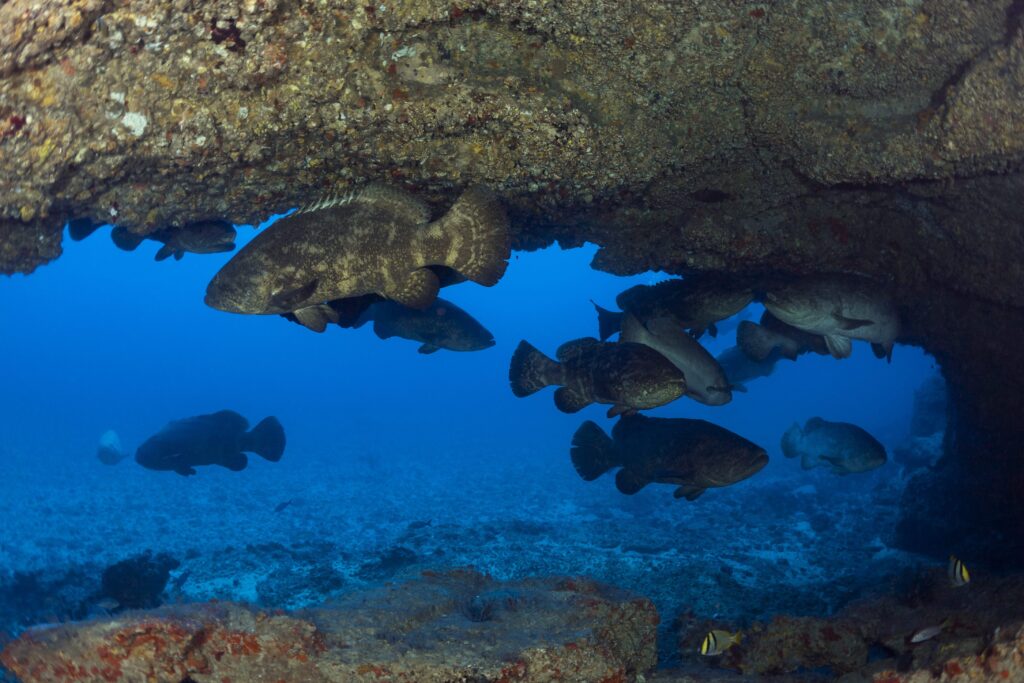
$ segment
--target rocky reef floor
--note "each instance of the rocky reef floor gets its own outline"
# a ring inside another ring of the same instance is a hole
[[[242,474],[208,468],[191,478],[142,470],[130,461],[112,468],[84,458],[8,455],[0,466],[11,516],[1,535],[0,616],[3,630],[15,637],[30,627],[92,618],[121,619],[124,608],[148,606],[145,586],[113,587],[103,569],[148,551],[158,581],[154,601],[172,606],[216,600],[252,604],[256,610],[296,610],[355,599],[387,586],[468,567],[494,581],[519,581],[529,577],[583,576],[651,600],[660,617],[658,648],[661,666],[699,666],[706,674],[720,663],[691,657],[693,628],[747,628],[775,617],[829,617],[852,601],[912,592],[917,581],[942,569],[940,562],[890,549],[885,542],[895,523],[902,485],[893,463],[871,474],[839,480],[821,471],[803,472],[788,460],[768,474],[728,489],[712,490],[693,503],[672,499],[670,487],[653,486],[629,498],[616,492],[610,476],[587,485],[573,472],[567,453],[482,453],[476,458],[436,453],[383,457],[366,448],[333,456],[295,452],[279,464],[255,463]]]

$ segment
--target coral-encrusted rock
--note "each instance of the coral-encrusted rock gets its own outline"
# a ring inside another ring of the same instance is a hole
[[[1004,681],[1009,682],[1024,681],[1024,628],[1020,628],[1010,637],[998,633],[993,641],[979,654],[973,654],[946,659],[941,665],[907,672],[899,672],[890,669],[876,673],[873,678],[874,683],[930,683],[937,680],[947,683],[965,683],[969,681]]]
[[[828,666],[838,673],[846,673],[858,670],[868,661],[869,644],[857,623],[847,620],[824,620],[808,617],[796,617],[778,616],[761,633],[751,633],[748,643],[738,664],[738,668],[745,673],[758,674],[792,672],[802,668],[811,669]]]
[[[650,601],[584,580],[530,580],[500,584],[472,571],[455,571],[360,595],[353,595],[336,605],[303,612],[271,614],[233,603],[189,605],[127,615],[121,618],[40,629],[26,633],[3,651],[0,660],[26,683],[80,681],[223,681],[285,680],[311,683],[345,681],[626,681],[654,666],[657,615]]]
[[[891,683],[931,680],[932,672],[944,671],[948,676],[941,680],[1023,680],[1024,575],[996,576],[976,567],[973,581],[965,587],[952,588],[940,567],[917,578],[900,596],[889,596],[852,604],[834,618],[793,617],[781,616],[764,625],[757,625],[745,630],[742,642],[715,659],[698,657],[697,648],[708,629],[728,627],[720,623],[697,623],[685,620],[680,623],[680,658],[689,673],[705,674],[709,667],[736,670],[748,675],[787,674],[800,670],[827,668],[837,676],[848,673]],[[915,642],[914,635],[930,629],[931,633]],[[974,678],[956,676],[972,670]],[[872,646],[879,656],[868,658]]]

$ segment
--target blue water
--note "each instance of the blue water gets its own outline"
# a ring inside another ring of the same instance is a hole
[[[618,292],[637,283],[652,283],[666,276],[654,272],[624,279],[590,269],[595,247],[515,253],[503,281],[489,289],[466,282],[442,292],[492,330],[498,344],[482,352],[418,354],[416,341],[377,339],[369,327],[316,334],[277,316],[228,315],[203,305],[204,286],[231,255],[186,255],[182,261],[154,263],[155,241],[129,254],[114,248],[104,227],[84,242],[65,241],[65,255],[30,276],[0,279],[0,320],[4,321],[0,391],[0,502],[13,513],[0,528],[0,573],[108,562],[151,548],[183,556],[189,548],[221,560],[244,544],[319,539],[335,544],[353,568],[363,560],[359,554],[409,542],[408,522],[439,519],[466,526],[464,547],[442,548],[436,538],[414,548],[432,564],[473,564],[505,577],[544,571],[586,574],[636,590],[677,595],[655,599],[664,612],[688,606],[742,616],[746,605],[735,593],[719,596],[678,594],[686,578],[740,565],[753,596],[782,579],[768,571],[782,557],[807,568],[806,580],[794,582],[794,595],[828,592],[838,575],[878,579],[864,573],[864,547],[881,558],[892,553],[878,546],[893,518],[866,519],[875,487],[900,480],[893,461],[866,476],[838,477],[822,470],[806,472],[779,454],[779,436],[793,423],[815,416],[858,423],[892,449],[907,438],[914,390],[935,371],[935,361],[916,348],[897,346],[891,364],[876,359],[864,343],[845,361],[810,355],[778,365],[773,376],[755,380],[726,407],[706,407],[684,398],[649,414],[709,419],[767,448],[772,462],[755,477],[730,488],[711,491],[694,503],[672,500],[670,487],[652,486],[629,500],[616,491],[610,476],[588,484],[577,477],[567,456],[572,434],[585,418],[611,429],[601,405],[570,416],[555,410],[550,389],[519,400],[508,390],[508,360],[521,338],[550,354],[564,341],[597,333],[592,300],[611,308]],[[100,433],[114,428],[130,451],[169,420],[228,408],[253,421],[275,414],[287,430],[288,448],[279,464],[253,457],[244,472],[202,467],[195,478],[142,470],[130,459],[113,468],[100,464],[94,454]],[[258,599],[259,557],[248,564],[194,564],[183,598]],[[540,522],[546,550],[509,552],[502,524]],[[743,517],[762,500],[802,490],[808,502],[771,506],[777,517]],[[702,338],[713,355],[734,344],[734,329],[724,329],[718,339]],[[803,611],[831,611],[852,594],[810,603]],[[629,542],[666,546],[651,556],[629,550]],[[829,519],[835,533],[807,524],[812,512]],[[286,514],[272,512],[277,502],[299,500]],[[256,232],[242,226],[239,247]],[[485,527],[498,537],[472,535]],[[761,603],[757,616],[777,608]]]
[[[507,388],[508,359],[521,338],[550,354],[565,340],[596,335],[596,319],[590,299],[613,308],[616,293],[636,283],[653,283],[667,276],[652,273],[624,279],[588,268],[596,248],[516,253],[502,282],[489,289],[466,282],[441,293],[477,317],[496,336],[496,346],[481,352],[417,354],[415,341],[377,339],[368,325],[355,331],[332,328],[320,336],[276,316],[230,315],[209,308],[202,303],[206,284],[231,255],[187,255],[181,262],[153,262],[157,242],[147,242],[131,254],[112,247],[104,228],[82,243],[65,240],[65,255],[31,275],[0,280],[0,317],[3,321],[4,385],[13,389],[0,395],[3,447],[44,456],[80,459],[91,457],[99,434],[114,427],[126,445],[138,443],[172,418],[230,407],[254,420],[275,413],[287,427],[290,461],[308,451],[369,442],[398,457],[409,445],[428,446],[472,457],[476,447],[544,449],[553,443],[566,444],[582,419],[600,419],[607,407],[593,406],[575,416],[555,411],[549,392],[517,400]],[[913,392],[936,364],[917,349],[900,346],[890,366],[874,358],[865,344],[857,344],[853,358],[840,362],[821,356],[803,356],[798,363],[780,363],[773,376],[753,381],[751,391],[723,407],[708,407],[683,399],[649,414],[710,419],[776,452],[780,433],[793,422],[813,415],[855,422],[890,444],[906,432]],[[714,355],[733,344],[733,331],[702,340]],[[256,232],[241,228],[239,248]]]

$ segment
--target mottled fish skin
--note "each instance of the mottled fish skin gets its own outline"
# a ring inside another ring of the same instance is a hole
[[[890,296],[882,287],[866,279],[845,275],[829,275],[803,278],[793,282],[778,285],[766,292],[764,302],[766,309],[780,321],[804,331],[824,337],[833,356],[840,358],[850,355],[849,340],[864,340],[877,345],[889,353],[900,331],[899,314]]]
[[[376,294],[422,310],[435,299],[440,282],[429,266],[447,266],[486,287],[495,284],[504,272],[510,252],[507,219],[497,199],[484,188],[469,188],[442,219],[431,223],[429,209],[423,202],[402,191],[375,183],[363,189],[309,205],[267,228],[230,260],[207,286],[206,304],[230,312],[254,314],[286,313],[317,303],[369,294]]]
[[[468,352],[482,350],[494,346],[495,342],[492,334],[471,315],[451,302],[438,297],[427,309],[420,311],[389,301],[382,301],[371,305],[363,315],[360,322],[373,321],[375,333],[381,340],[396,336],[423,343],[420,353],[431,353],[439,349]]]
[[[555,394],[556,407],[565,412],[576,412],[592,403],[611,404],[613,413],[654,408],[672,401],[686,393],[686,383],[683,374],[669,361],[649,347],[631,342],[607,343],[591,338],[582,338],[562,345],[557,352],[558,362],[552,361],[524,341],[517,349],[510,365],[510,381],[516,396],[525,396],[546,386],[561,385]]]
[[[163,471],[173,471],[186,476],[196,473],[195,466],[218,465],[237,471],[247,467],[247,458],[243,451],[254,452],[271,461],[279,460],[284,450],[285,438],[283,430],[276,418],[270,417],[263,420],[252,430],[248,431],[248,420],[234,411],[224,410],[219,412],[172,421],[140,445],[135,454],[136,463],[148,469]]]
[[[627,342],[641,343],[657,351],[674,364],[685,376],[687,388],[686,396],[706,405],[723,405],[732,401],[732,390],[722,368],[710,353],[672,318],[657,318],[640,322],[633,313],[626,313],[623,318],[620,340]]]
[[[581,476],[589,480],[614,467],[622,468],[616,476],[616,485],[622,493],[633,494],[652,482],[679,486],[673,496],[693,500],[700,496],[706,489],[729,486],[752,476],[768,463],[768,455],[764,449],[732,432],[706,421],[680,418],[652,418],[641,415],[621,417],[612,430],[612,436],[610,440],[590,421],[578,430],[574,442],[573,462]]]
[[[358,296],[332,300],[312,307],[282,314],[284,318],[317,332],[323,332],[327,322],[334,323],[343,328],[358,328],[373,319],[366,315],[369,308],[374,304],[388,300],[379,295],[372,293]],[[430,269],[436,275],[441,288],[464,282],[467,279],[449,268],[431,265]],[[310,315],[305,312],[314,307],[313,324],[310,324]]]
[[[802,469],[810,469],[821,465],[829,466],[834,473],[844,475],[865,472],[881,466],[887,461],[886,449],[880,442],[859,426],[844,422],[832,422],[814,416],[806,422],[802,429],[797,423],[790,427],[782,437],[781,445],[784,456],[791,458],[800,457]]]
[[[715,335],[714,324],[737,314],[753,301],[754,295],[753,288],[741,280],[716,276],[692,276],[684,279],[672,279],[653,285],[637,285],[619,294],[615,302],[624,311],[631,312],[641,320],[669,317],[674,318],[683,327],[690,330],[699,338],[709,328]]]

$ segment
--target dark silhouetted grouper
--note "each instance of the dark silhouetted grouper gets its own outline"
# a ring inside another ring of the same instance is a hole
[[[574,413],[593,403],[612,404],[609,416],[662,406],[682,396],[687,389],[684,374],[661,354],[645,345],[630,342],[608,343],[591,338],[583,338],[565,343],[556,350],[557,362],[549,359],[526,341],[521,341],[511,360],[509,376],[512,392],[519,397],[527,396],[547,386],[561,385],[554,395],[555,406],[563,412]]]
[[[650,418],[640,415],[622,417],[613,427],[611,439],[596,423],[586,421],[575,433],[572,444],[571,456],[574,467],[584,480],[593,481],[612,468],[622,467],[616,476],[616,486],[623,494],[632,495],[650,483],[678,484],[673,496],[693,501],[709,488],[729,486],[747,478],[761,470],[768,463],[768,455],[764,449],[732,432],[706,421],[680,418]]]
[[[444,349],[455,351],[479,351],[494,346],[495,342],[492,334],[472,316],[451,302],[438,297],[426,310],[413,309],[391,301],[382,301],[369,306],[359,321],[359,325],[372,321],[374,333],[381,339],[387,339],[395,336],[420,342],[419,353],[428,354]]]
[[[718,354],[716,360],[722,368],[731,386],[735,389],[745,389],[744,383],[762,377],[767,377],[772,374],[778,361],[783,359],[778,351],[774,351],[767,357],[760,361],[752,360],[739,346],[732,346]]]
[[[654,318],[673,318],[680,326],[689,330],[698,338],[707,330],[713,336],[718,335],[715,323],[737,314],[754,299],[753,289],[742,281],[716,276],[693,276],[683,279],[671,279],[652,285],[637,285],[620,293],[615,300],[621,311],[632,313],[642,323]],[[598,314],[599,334],[603,341],[621,330],[623,312],[608,311],[594,304]]]
[[[248,459],[244,452],[255,453],[272,462],[280,461],[285,447],[285,434],[280,422],[274,417],[266,417],[250,431],[248,420],[234,411],[225,410],[214,413],[172,421],[137,448],[135,458],[137,463],[149,469],[176,472],[182,475],[193,475],[197,466],[220,465],[234,471],[246,469]]]
[[[824,355],[829,353],[825,339],[822,335],[810,333],[782,322],[767,310],[763,314],[759,324],[748,321],[741,322],[737,329],[737,345],[750,358],[755,361],[762,361],[777,352],[781,358],[795,360],[802,354],[811,352]]]
[[[425,309],[435,300],[440,283],[433,266],[447,266],[480,285],[494,286],[504,273],[510,253],[507,219],[499,201],[490,191],[477,186],[466,191],[442,218],[431,223],[428,205],[404,191],[374,183],[362,189],[314,203],[273,224],[244,247],[217,274],[207,287],[206,304],[223,311],[251,314],[281,314],[291,312],[302,322],[305,308],[323,308],[328,301],[375,293],[413,308]]]
[[[875,438],[859,426],[843,422],[831,422],[818,417],[811,417],[802,428],[796,422],[786,431],[781,440],[782,451],[787,458],[800,457],[802,469],[810,469],[826,463],[834,473],[841,475],[865,472],[883,465],[887,460],[886,448]]]
[[[133,251],[146,239],[164,243],[155,256],[155,260],[162,261],[172,256],[179,261],[185,253],[205,254],[227,252],[235,249],[236,230],[229,222],[218,220],[206,220],[191,223],[175,228],[167,228],[145,235],[136,234],[121,226],[113,227],[110,238],[118,248],[127,251]]]
[[[122,447],[120,439],[115,430],[107,430],[101,437],[97,449],[97,457],[104,465],[115,465],[124,460],[127,456]]]

